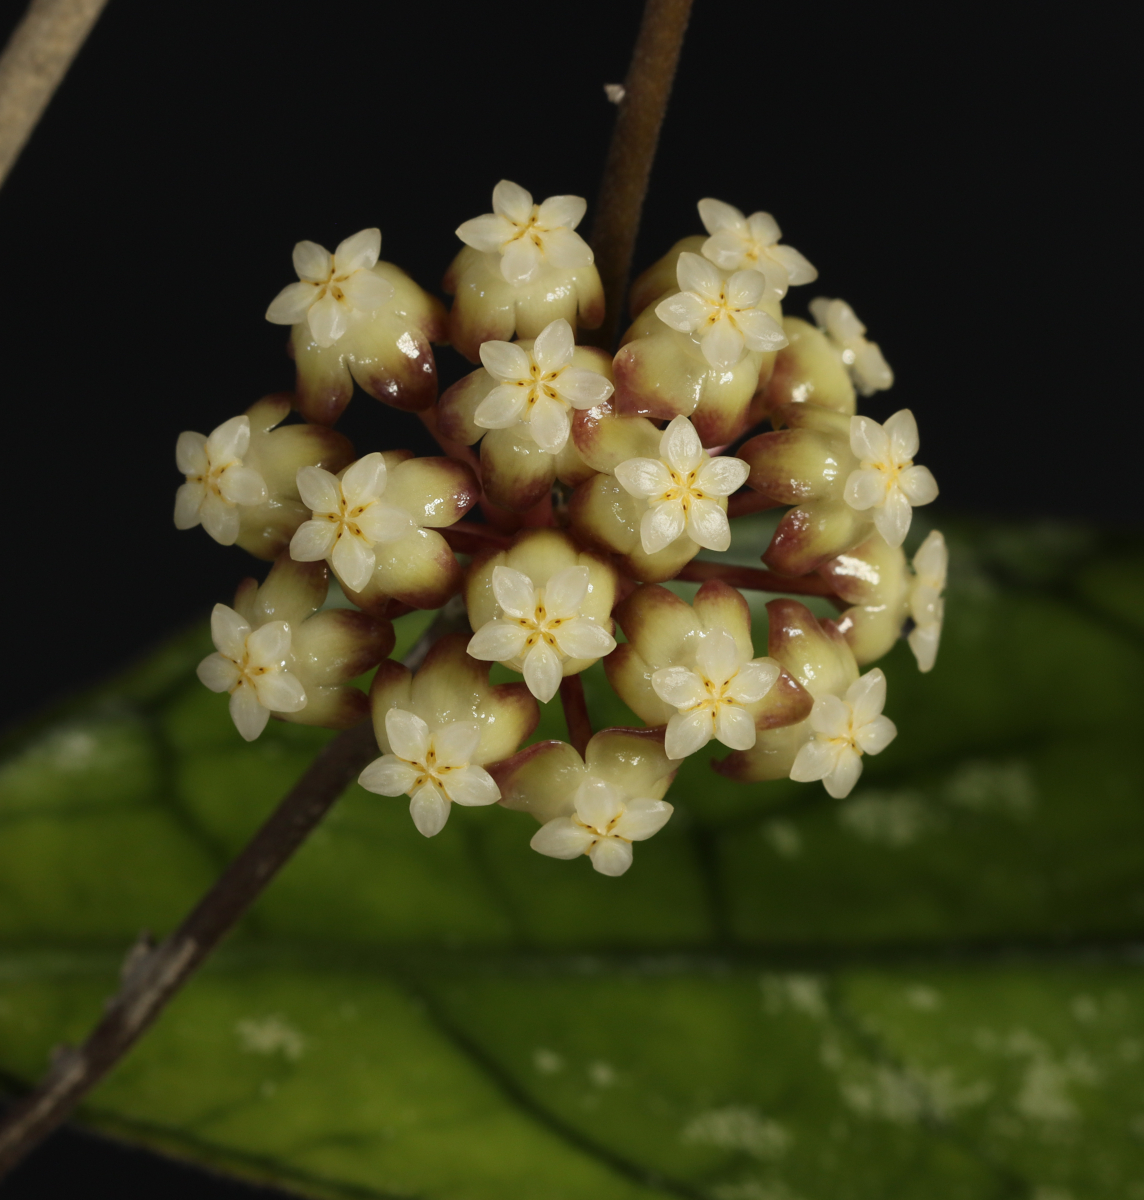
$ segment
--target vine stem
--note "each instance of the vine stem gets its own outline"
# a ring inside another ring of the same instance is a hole
[[[720,580],[736,587],[778,593],[818,596],[834,600],[838,599],[830,584],[819,576],[814,574],[793,578],[780,575],[758,568],[713,562],[693,560],[682,568],[675,578],[681,581],[704,582],[711,580]]]
[[[569,742],[583,758],[588,744],[593,734],[592,724],[588,711],[581,674],[576,674],[563,677],[559,690],[569,736]]]
[[[50,101],[106,4],[107,0],[31,0],[25,15],[12,34],[0,60],[0,186],[6,179]]]
[[[614,348],[625,299],[640,218],[660,133],[691,10],[692,0],[646,0],[602,179],[590,241],[594,251],[605,294],[605,321],[594,341],[608,349]]]
[[[367,721],[340,733],[323,748],[288,794],[176,930],[156,947],[144,936],[133,946],[123,965],[120,990],[108,1001],[103,1017],[82,1046],[58,1049],[48,1074],[35,1089],[15,1103],[0,1122],[0,1179],[70,1115],[82,1098],[119,1062],[305,841],[362,769],[379,753],[371,722]],[[443,609],[403,662],[413,670],[420,665],[432,644],[443,634],[466,625],[463,606],[453,601]]]

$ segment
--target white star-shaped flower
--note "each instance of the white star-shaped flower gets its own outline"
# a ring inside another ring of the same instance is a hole
[[[735,207],[709,197],[699,201],[698,208],[701,219],[710,236],[702,247],[702,254],[724,270],[754,269],[764,274],[768,282],[768,290],[775,299],[782,299],[789,287],[813,282],[819,273],[804,256],[792,247],[778,244],[782,234],[777,222],[769,213],[757,212],[748,217]]]
[[[272,323],[291,325],[307,320],[312,337],[319,347],[331,347],[346,332],[350,315],[357,313],[370,314],[387,302],[394,294],[393,286],[372,271],[380,255],[381,234],[379,229],[370,227],[342,240],[332,256],[323,246],[305,240],[295,244],[292,260],[300,281],[288,285],[277,295],[266,312],[266,319]]]
[[[928,468],[914,465],[913,458],[920,446],[916,420],[910,410],[900,410],[881,425],[866,416],[851,417],[850,436],[852,453],[859,459],[861,465],[848,476],[844,490],[844,501],[857,511],[875,510],[874,525],[890,547],[901,547],[910,527],[913,507],[930,503],[939,495],[936,481]]]
[[[859,320],[851,307],[843,300],[820,297],[810,301],[809,309],[817,324],[834,346],[860,394],[866,397],[879,390],[885,390],[892,386],[894,379],[893,373],[877,344],[866,339],[866,326]]]
[[[628,870],[632,862],[632,842],[647,839],[660,830],[673,813],[673,806],[663,800],[637,797],[624,800],[618,788],[590,773],[580,785],[574,798],[575,814],[547,821],[533,837],[530,844],[534,850],[554,858],[573,859],[587,852],[596,871],[609,876],[619,876]]]
[[[677,277],[680,292],[661,301],[655,310],[658,317],[674,330],[695,334],[707,363],[718,370],[727,370],[739,362],[747,349],[755,351],[776,351],[788,343],[780,323],[759,307],[765,298],[766,278],[756,270],[739,270],[727,278],[710,262],[699,255],[683,251],[678,260]]]
[[[645,553],[654,554],[668,546],[685,533],[700,546],[717,551],[726,551],[730,544],[730,528],[726,511],[710,497],[729,497],[746,481],[750,468],[743,460],[728,456],[710,457],[703,448],[694,427],[686,417],[678,416],[664,429],[660,442],[660,459],[634,458],[620,463],[614,470],[615,477],[630,495],[647,500],[648,508],[640,523],[641,544]]]
[[[268,491],[262,476],[252,468],[242,465],[251,437],[249,418],[242,414],[223,423],[207,437],[190,430],[179,435],[176,448],[177,465],[187,478],[177,491],[174,518],[177,529],[189,529],[201,523],[208,534],[221,545],[233,545],[238,536],[240,523],[239,506],[258,505],[267,499]]]
[[[498,253],[501,257],[500,267],[503,278],[514,286],[534,281],[544,265],[559,268],[587,267],[594,261],[592,251],[575,230],[586,210],[586,200],[573,196],[554,196],[535,206],[531,194],[517,184],[502,179],[493,190],[493,212],[465,221],[455,232],[461,240],[479,251]]]
[[[285,621],[268,622],[252,632],[250,624],[231,608],[218,603],[212,611],[211,632],[217,652],[202,660],[196,669],[199,680],[213,692],[230,692],[229,712],[239,733],[247,742],[256,739],[265,728],[271,712],[296,712],[306,706],[307,698],[301,682],[287,669],[286,662],[291,652],[291,628]]]
[[[881,669],[874,669],[854,682],[847,691],[844,700],[830,693],[817,698],[808,719],[815,735],[800,748],[790,772],[790,779],[801,782],[822,780],[827,791],[833,798],[843,799],[851,792],[862,771],[862,755],[879,753],[898,735],[895,724],[882,714],[886,696],[886,681]]]
[[[498,565],[492,571],[492,590],[503,615],[484,624],[477,630],[466,649],[473,659],[519,663],[527,686],[535,697],[545,703],[555,695],[563,675],[563,663],[569,659],[598,659],[616,647],[615,639],[593,619],[579,614],[591,580],[586,566],[571,566],[555,573],[544,587],[535,588],[530,578],[518,570]]]
[[[565,448],[571,429],[570,409],[590,410],[612,396],[613,385],[599,373],[570,366],[575,348],[573,330],[565,319],[559,318],[545,327],[537,337],[530,352],[515,344],[501,341],[486,341],[480,347],[480,358],[485,369],[498,383],[477,407],[474,417],[475,424],[485,429],[504,429],[523,424],[543,451],[556,455]]]
[[[373,545],[398,540],[415,528],[415,522],[405,510],[383,502],[387,473],[383,456],[375,451],[352,464],[339,479],[328,471],[312,465],[298,470],[297,485],[302,502],[312,511],[312,519],[303,523],[294,535],[290,545],[290,556],[298,561],[328,560],[344,584],[353,591],[361,591],[369,581],[376,563]]]
[[[742,706],[758,702],[768,693],[779,677],[780,668],[768,659],[744,659],[732,635],[724,630],[712,630],[705,635],[696,653],[697,672],[682,666],[672,666],[655,671],[651,677],[652,686],[658,698],[678,710],[668,721],[665,739],[665,751],[670,759],[682,759],[696,752],[714,738],[732,750],[747,750],[754,746],[756,738],[755,720]]]
[[[944,601],[942,595],[946,582],[948,563],[948,551],[943,535],[934,529],[922,543],[912,561],[915,577],[908,598],[909,612],[915,624],[907,639],[921,672],[929,672],[934,666],[940,640],[944,614]]]
[[[472,807],[491,804],[500,799],[499,787],[484,768],[471,762],[481,739],[480,725],[475,721],[454,721],[431,729],[423,719],[408,711],[392,707],[385,715],[385,729],[393,752],[382,756],[366,767],[359,777],[361,786],[372,792],[387,796],[409,795],[411,816],[418,830],[426,837],[437,835],[446,823],[452,802]]]

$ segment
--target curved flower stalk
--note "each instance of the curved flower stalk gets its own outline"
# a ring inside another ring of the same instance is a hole
[[[379,261],[381,231],[375,228],[361,231],[340,243],[333,255],[315,243],[303,240],[294,247],[293,258],[299,281],[284,288],[267,309],[266,320],[292,326],[289,349],[297,368],[297,408],[307,420],[327,425],[335,423],[351,399],[355,382],[373,397],[400,409],[420,411],[431,406],[437,395],[436,365],[429,343],[446,341],[446,318],[443,306],[394,265]]]
[[[663,798],[679,765],[667,758],[659,732],[647,730],[607,729],[592,736],[583,757],[568,743],[552,741],[530,746],[494,770],[502,793],[501,806],[533,815],[543,826],[531,839],[532,849],[552,858],[575,859],[587,854],[596,872],[613,877],[624,874],[632,864],[634,842],[648,839],[662,828],[675,810]]]
[[[260,399],[242,415],[227,420],[208,436],[188,431],[180,434],[176,449],[177,466],[187,479],[177,490],[174,519],[177,529],[188,529],[200,524],[213,539],[223,545],[236,544],[256,557],[269,560],[278,557],[308,513],[297,491],[296,478],[301,467],[312,466],[338,472],[354,457],[349,440],[332,430],[315,425],[279,425],[291,412],[291,396],[276,393]]]
[[[815,706],[824,697],[844,698],[858,678],[858,667],[849,645],[832,621],[820,623],[802,603],[788,599],[776,599],[767,604],[769,654],[801,688],[804,699],[801,717],[794,722],[760,731],[752,748],[734,753],[713,766],[722,774],[742,782],[752,782],[790,777],[801,748],[819,732],[810,720],[815,707],[806,701],[812,698]]]
[[[677,287],[641,313],[626,334],[614,361],[617,412],[669,420],[679,415],[691,417],[704,445],[720,445],[735,439],[747,426],[751,401],[770,376],[776,351],[786,343],[778,302],[764,299],[765,279],[758,271],[723,272],[697,254],[682,252],[676,264]]]
[[[789,287],[813,282],[819,276],[815,267],[799,252],[792,247],[779,244],[782,235],[779,225],[769,213],[757,212],[748,217],[732,205],[707,197],[697,203],[700,217],[709,235],[702,247],[702,254],[720,268],[733,271],[752,269],[765,274],[773,299],[782,300]]]
[[[555,196],[536,206],[531,195],[517,184],[502,179],[493,191],[494,212],[465,221],[455,232],[466,245],[455,258],[443,281],[443,289],[456,297],[449,318],[450,341],[470,361],[477,362],[480,344],[491,340],[508,341],[515,335],[533,339],[556,318],[591,329],[600,326],[604,313],[603,290],[590,248],[575,231],[585,212],[587,202],[575,196]]]
[[[893,386],[893,374],[878,345],[865,339],[866,326],[858,319],[853,310],[845,301],[820,297],[811,301],[809,307],[812,315],[840,360],[848,371],[855,386],[861,395],[865,397]]]
[[[579,673],[615,648],[611,617],[616,585],[615,570],[599,556],[580,550],[568,536],[547,528],[520,533],[510,548],[473,561],[464,587],[470,624],[475,631],[467,652],[478,660],[497,661],[523,674],[529,689],[542,702],[553,698],[563,677]]]
[[[864,416],[849,417],[812,403],[783,405],[771,419],[788,427],[751,438],[739,452],[751,468],[746,485],[774,502],[797,505],[782,518],[763,560],[773,571],[792,576],[807,573],[863,542],[874,527],[893,548],[901,545],[909,529],[913,506],[930,503],[937,496],[937,485],[928,469],[912,464],[918,445],[917,425],[909,410],[901,410],[881,425]]]
[[[891,548],[879,534],[819,568],[819,573],[830,582],[835,594],[852,605],[835,622],[850,644],[859,666],[876,661],[890,651],[909,619],[914,624],[907,637],[921,672],[931,671],[936,660],[944,612],[943,597],[949,555],[941,532],[931,530],[913,558],[913,569],[908,568],[901,548]]]
[[[299,471],[298,487],[312,517],[300,526],[289,547],[292,557],[300,561],[328,561],[351,601],[375,615],[384,615],[391,598],[415,608],[437,608],[459,590],[464,573],[438,529],[454,524],[477,502],[480,488],[470,467],[450,458],[415,458],[405,450],[366,455],[337,476],[314,467]]]
[[[621,556],[619,568],[633,579],[652,583],[673,578],[701,549],[697,536],[715,548],[725,549],[730,540],[726,514],[728,496],[748,474],[727,457],[711,458],[700,446],[698,436],[686,418],[677,418],[662,432],[647,418],[618,416],[609,404],[576,415],[572,436],[582,459],[597,472],[578,487],[569,504],[569,518],[576,533],[591,544]]]
[[[515,343],[489,341],[479,347],[483,366],[457,382],[442,395],[438,410],[438,431],[446,440],[469,446],[481,439],[481,467],[485,495],[495,504],[514,512],[528,512],[550,492],[554,479],[573,486],[592,476],[570,438],[573,413],[606,403],[613,391],[611,357],[599,349],[575,346],[572,327],[561,317],[546,326],[535,340]]]
[[[751,639],[749,607],[740,592],[719,580],[703,584],[691,606],[664,587],[649,585],[637,589],[616,609],[616,618],[628,640],[618,646],[605,662],[609,682],[624,702],[650,726],[665,726],[665,751],[670,759],[683,759],[715,739],[732,750],[745,751],[754,746],[759,732],[803,721],[811,710],[812,698],[789,672],[773,657],[756,657]]]
[[[415,675],[401,664],[386,660],[379,668],[369,692],[374,728],[382,756],[365,768],[358,779],[364,789],[386,796],[410,795],[410,813],[418,830],[429,838],[444,828],[453,802],[472,807],[496,803],[502,794],[486,767],[513,754],[532,733],[540,719],[538,705],[523,684],[488,685],[489,669],[465,653],[467,635],[457,633],[438,640]]]
[[[216,604],[210,625],[216,652],[199,663],[198,678],[213,691],[230,693],[230,713],[240,734],[247,742],[259,737],[271,715],[290,722],[340,729],[355,725],[369,713],[367,695],[347,682],[378,664],[394,647],[392,624],[349,609],[318,612],[326,597],[329,579],[324,564],[299,564],[284,554],[276,561],[263,585],[247,578],[238,588],[233,608]]]

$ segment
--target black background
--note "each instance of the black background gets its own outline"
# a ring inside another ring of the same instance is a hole
[[[264,393],[292,386],[284,330],[262,320],[267,303],[291,278],[290,247],[302,237],[328,245],[369,224],[383,228],[383,254],[433,291],[458,245],[452,229],[488,207],[492,185],[507,176],[541,197],[570,191],[594,200],[613,117],[602,84],[623,79],[641,8],[635,0],[594,0],[548,7],[296,0],[112,0],[0,195],[0,391],[4,494],[4,724],[105,673],[230,595],[253,564],[242,552],[172,528],[175,438],[183,428],[207,432]],[[694,203],[705,194],[777,215],[786,239],[820,268],[819,283],[793,291],[786,308],[799,314],[817,293],[849,299],[896,371],[896,388],[864,406],[875,418],[911,406],[947,511],[1136,523],[1140,519],[1138,293],[1129,255],[1129,143],[1116,129],[1127,96],[1127,45],[1095,6],[770,5],[751,0],[697,0],[636,250],[638,270],[699,226]],[[250,1192],[130,1150],[60,1134],[0,1189],[2,1197],[237,1197]],[[429,453],[418,423],[359,393],[342,424],[361,452],[402,445]],[[472,369],[445,350],[438,357],[445,383]],[[2,3],[4,37],[23,5]]]

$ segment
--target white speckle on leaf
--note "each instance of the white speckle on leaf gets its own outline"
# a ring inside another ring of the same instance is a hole
[[[919,793],[911,792],[888,793],[866,791],[844,804],[838,810],[838,821],[847,831],[866,841],[896,849],[910,845],[926,834],[940,828],[941,820]]]
[[[777,855],[790,859],[800,856],[803,848],[803,837],[797,826],[789,821],[777,819],[766,822],[762,827],[762,834]]]
[[[297,1061],[305,1051],[307,1041],[300,1031],[290,1025],[280,1015],[274,1014],[263,1018],[251,1018],[238,1021],[235,1028],[242,1049],[249,1053],[268,1055],[280,1054],[290,1061]]]
[[[612,1065],[603,1061],[597,1061],[590,1064],[588,1068],[588,1074],[592,1083],[601,1088],[613,1087],[617,1080],[617,1073]]]
[[[792,1136],[783,1126],[759,1113],[756,1109],[745,1106],[729,1106],[697,1114],[682,1131],[681,1138],[684,1143],[711,1145],[726,1149],[741,1150],[760,1160],[770,1160],[783,1156],[789,1147]]]
[[[765,1010],[768,1014],[777,1015],[786,1011],[792,1011],[820,1019],[826,1015],[827,1009],[821,982],[816,976],[793,974],[783,975],[769,974],[761,977],[760,982]]]
[[[564,1067],[564,1059],[557,1053],[547,1048],[539,1047],[534,1050],[532,1058],[534,1068],[539,1074],[548,1075],[560,1072]]]

